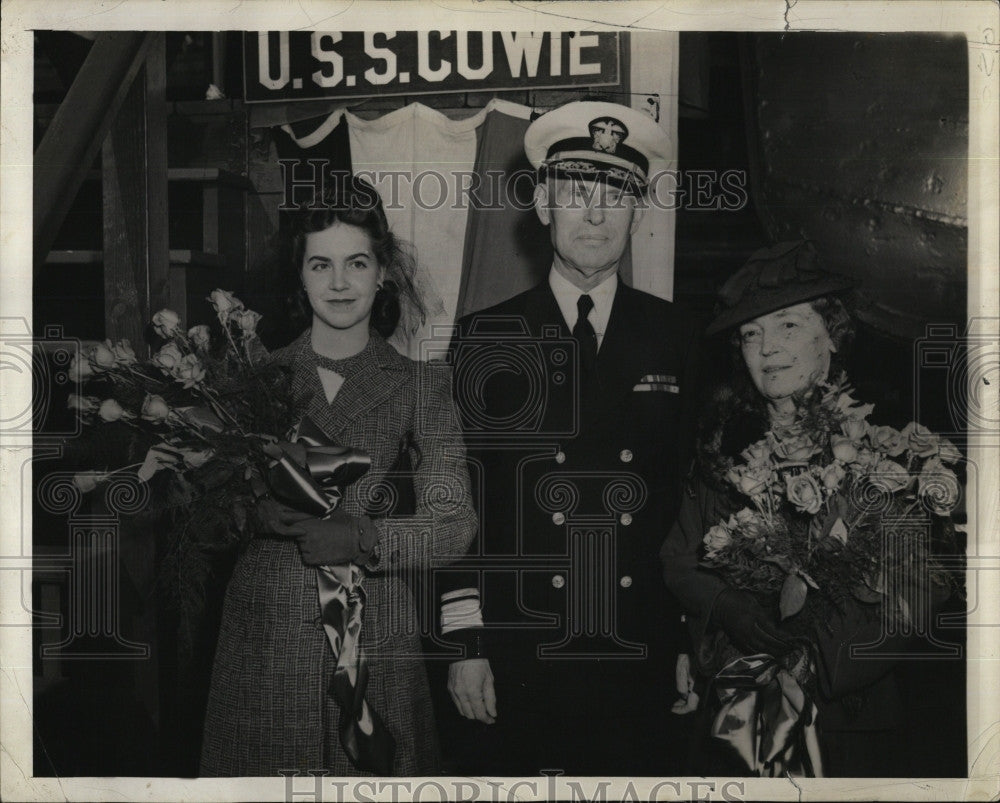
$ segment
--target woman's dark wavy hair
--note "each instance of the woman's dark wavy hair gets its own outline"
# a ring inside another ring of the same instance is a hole
[[[703,478],[710,479],[724,473],[723,469],[747,446],[763,437],[769,427],[766,403],[754,384],[744,362],[740,345],[739,325],[731,331],[730,339],[733,368],[732,379],[716,389],[699,420],[697,439],[698,462]],[[836,351],[832,356],[828,377],[835,378],[844,370],[855,332],[854,320],[845,301],[833,294],[807,302],[822,318]]]
[[[301,273],[306,240],[309,234],[322,231],[337,223],[354,226],[364,231],[369,236],[376,261],[385,272],[385,279],[376,293],[371,313],[370,327],[386,338],[394,333],[402,316],[402,303],[407,303],[422,322],[426,313],[413,281],[416,266],[411,246],[393,235],[389,227],[380,196],[373,186],[360,177],[344,173],[328,174],[328,189],[320,204],[290,213],[287,220],[286,259],[289,289],[288,298],[289,313],[298,328],[305,328],[311,321],[312,313],[301,279]]]

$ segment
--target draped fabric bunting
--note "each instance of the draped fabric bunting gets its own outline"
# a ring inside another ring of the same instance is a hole
[[[383,178],[375,184],[385,204],[390,226],[396,235],[412,243],[415,248],[425,302],[430,301],[427,321],[417,334],[404,340],[398,332],[392,344],[412,358],[419,358],[421,339],[431,336],[433,327],[450,324],[454,319],[461,277],[461,269],[469,202],[462,195],[474,165],[476,148],[476,131],[486,111],[462,120],[454,120],[419,103],[412,103],[375,120],[367,121],[347,114],[354,172],[370,171]]]
[[[528,107],[505,104],[488,113],[478,131],[474,188],[470,193],[476,202],[469,213],[462,265],[462,282],[457,308],[457,317],[488,307],[532,287],[544,277],[550,266],[552,251],[547,231],[539,224],[532,205],[534,182],[529,179],[533,171],[523,151],[523,136],[529,124]],[[500,179],[497,175],[525,177],[511,181]]]

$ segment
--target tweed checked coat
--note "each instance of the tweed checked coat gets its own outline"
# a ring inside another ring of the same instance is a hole
[[[464,453],[451,399],[448,370],[403,358],[375,332],[361,355],[363,367],[346,380],[330,404],[323,393],[308,331],[276,355],[294,367],[293,384],[298,405],[334,441],[367,449],[372,458],[370,472],[345,491],[341,509],[353,515],[367,513],[376,519],[381,557],[376,569],[366,570],[362,641],[370,671],[366,700],[379,714],[396,740],[394,775],[427,775],[439,772],[436,731],[421,650],[417,614],[406,574],[427,571],[432,562],[445,563],[464,552],[474,535],[475,525]],[[228,587],[212,679],[204,733],[201,770],[203,775],[268,776],[283,770],[326,770],[337,776],[359,774],[341,749],[337,729],[340,708],[328,690],[335,662],[320,619],[315,568],[302,563],[294,539],[257,538],[241,556]],[[405,443],[411,446],[416,515],[382,518],[393,500],[384,476],[395,464]]]
[[[675,513],[693,432],[695,328],[674,305],[619,282],[598,354],[595,385],[582,386],[572,357],[577,347],[546,280],[516,297],[461,319],[452,347],[456,400],[481,498],[477,500],[482,518],[478,543],[463,566],[442,569],[442,589],[480,588],[485,642],[497,686],[498,722],[489,728],[497,743],[463,771],[526,775],[556,767],[571,775],[678,774],[681,738],[669,709],[675,698],[674,665],[688,638],[659,572],[658,549]],[[541,371],[523,368],[534,360]]]

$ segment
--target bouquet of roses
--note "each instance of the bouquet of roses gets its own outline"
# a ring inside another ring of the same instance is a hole
[[[278,437],[288,429],[293,417],[289,369],[271,360],[257,338],[256,330],[261,314],[247,308],[231,293],[217,288],[210,296],[220,328],[215,332],[205,324],[185,330],[177,314],[168,308],[154,314],[151,325],[163,343],[149,361],[140,361],[128,340],[88,344],[71,363],[70,374],[79,384],[79,393],[70,395],[68,403],[89,427],[129,428],[129,457],[142,458],[118,467],[101,466],[77,474],[73,481],[82,492],[91,491],[116,473],[133,472],[141,482],[155,483],[152,510],[168,514],[170,530],[185,544],[209,550],[239,545],[253,534],[253,511],[266,490],[264,480]]]
[[[742,452],[742,461],[729,469],[726,480],[751,503],[710,529],[705,535],[703,564],[722,574],[731,585],[777,601],[783,621],[809,609],[807,620],[823,622],[850,597],[866,603],[882,603],[891,617],[907,622],[916,599],[927,591],[927,584],[951,586],[950,574],[934,560],[930,537],[935,526],[951,526],[947,518],[959,500],[960,482],[951,467],[961,459],[958,449],[949,441],[912,422],[901,430],[868,422],[873,406],[856,402],[843,375],[838,381],[822,385],[802,403],[792,426],[773,429]]]
[[[798,774],[823,775],[816,724],[815,628],[830,625],[852,600],[881,605],[882,615],[901,623],[910,623],[937,586],[942,592],[956,587],[948,570],[935,558],[933,543],[936,532],[951,533],[950,514],[959,501],[960,483],[951,467],[961,459],[955,445],[914,422],[899,430],[869,423],[873,407],[856,402],[843,374],[837,381],[817,387],[800,398],[795,419],[790,426],[775,427],[741,453],[742,461],[728,467],[725,480],[749,503],[705,533],[703,564],[723,576],[728,583],[780,612],[784,630],[794,637],[797,644],[783,656],[747,655],[722,641],[718,671],[712,681],[720,703],[712,724],[712,736],[736,752],[749,771],[764,775]]]

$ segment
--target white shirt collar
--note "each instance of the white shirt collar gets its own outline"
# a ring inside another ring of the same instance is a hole
[[[604,334],[607,328],[618,283],[618,272],[613,272],[609,277],[587,293],[593,299],[594,307],[587,317],[596,332],[598,349],[602,343]],[[578,314],[577,303],[583,292],[553,267],[549,271],[549,284],[568,328],[572,330],[576,323]]]

